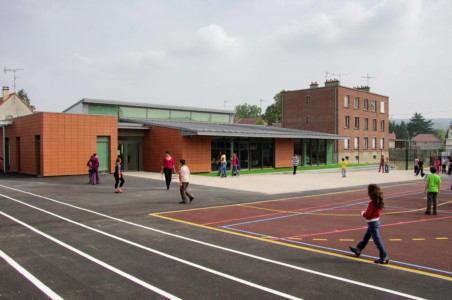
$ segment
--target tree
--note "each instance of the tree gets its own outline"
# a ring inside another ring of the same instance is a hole
[[[30,100],[27,94],[24,89],[22,89],[18,91],[18,95],[30,108],[34,111],[36,109],[34,105],[31,105]]]
[[[434,132],[433,128],[433,124],[432,120],[425,120],[423,116],[419,113],[415,112],[414,116],[411,118],[407,125],[407,129],[409,133],[410,138],[412,138],[418,135],[419,134],[427,134],[432,133]]]
[[[267,108],[265,112],[264,117],[265,120],[269,125],[280,122],[282,119],[282,97],[284,90],[274,96],[274,100],[275,102],[269,106]]]
[[[256,118],[260,116],[262,111],[261,108],[256,105],[250,105],[246,103],[242,105],[237,105],[235,108],[235,116],[237,119],[244,118]]]
[[[409,134],[407,128],[407,127],[404,121],[403,122],[402,120],[400,124],[396,124],[395,121],[393,121],[389,123],[389,131],[395,133],[397,139],[403,139],[405,140],[409,138]]]

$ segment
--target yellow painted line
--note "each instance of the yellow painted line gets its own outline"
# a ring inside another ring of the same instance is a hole
[[[301,214],[298,212],[289,211],[285,210],[281,210],[265,208],[254,206],[244,204],[240,204],[236,206],[238,206],[243,207],[256,209],[261,210],[276,212],[281,213],[286,213]]]
[[[302,238],[289,238],[289,240],[302,240]]]
[[[389,239],[389,241],[402,241],[402,239]]]
[[[202,228],[244,237],[275,244],[303,250],[327,255],[337,257],[344,259],[348,259],[361,262],[373,264],[373,260],[366,260],[364,259],[337,253],[325,251],[325,250],[311,248],[304,246],[294,244],[277,240],[264,239],[260,237],[231,231],[222,229],[221,228],[211,227],[182,220],[159,215],[159,212],[154,214],[149,214],[149,215],[177,222],[191,225]],[[405,267],[388,264],[383,266],[390,268],[423,275],[436,278],[452,281],[452,277],[436,274],[418,270],[412,269]]]
[[[436,237],[438,238],[434,238],[437,240],[448,240],[448,237]]]
[[[423,238],[412,238],[413,241],[424,241],[427,239]]]
[[[311,240],[316,241],[328,241],[328,239],[322,238],[314,238]]]
[[[353,239],[338,239],[342,242],[352,242],[356,240]]]

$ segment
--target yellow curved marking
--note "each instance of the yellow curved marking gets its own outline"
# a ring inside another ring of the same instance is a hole
[[[159,213],[149,214],[149,215],[177,222],[212,230],[235,235],[243,237],[255,239],[257,240],[271,243],[304,250],[336,257],[349,259],[366,263],[373,263],[373,261],[346,255],[332,252],[328,252],[324,250],[310,248],[303,246],[277,240],[273,240],[266,238],[259,237],[247,234],[240,233],[227,230],[220,228],[211,227],[182,220],[159,215]],[[436,278],[452,281],[452,277],[436,274],[418,270],[412,269],[405,267],[388,264],[383,266],[390,268],[409,272],[423,275]]]

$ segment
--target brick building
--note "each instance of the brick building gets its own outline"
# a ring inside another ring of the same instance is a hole
[[[378,163],[381,155],[388,157],[389,133],[389,97],[370,92],[370,88],[366,86],[353,88],[341,86],[339,80],[330,80],[325,82],[325,86],[321,87],[315,82],[310,84],[310,88],[301,90],[287,91],[283,92],[282,109],[282,127],[288,128],[317,131],[340,135],[349,137],[343,140],[335,140],[334,145],[336,156],[335,161],[346,158],[353,163]],[[307,164],[323,163],[318,153],[322,146],[306,139],[305,141],[295,141],[296,152],[303,153],[303,158]]]

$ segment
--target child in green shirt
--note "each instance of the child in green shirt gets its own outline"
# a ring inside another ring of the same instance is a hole
[[[437,197],[440,192],[441,177],[436,174],[437,169],[434,167],[430,167],[431,174],[426,177],[426,183],[424,191],[427,195],[427,208],[425,214],[430,215],[431,213],[431,208],[433,204],[433,214],[437,216]]]

